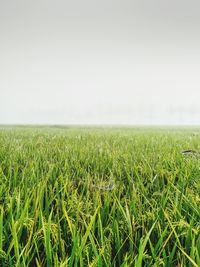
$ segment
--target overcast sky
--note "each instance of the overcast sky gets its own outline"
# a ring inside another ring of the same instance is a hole
[[[4,0],[0,0],[0,123],[13,123],[86,124],[200,124],[200,4],[199,0],[97,0]]]

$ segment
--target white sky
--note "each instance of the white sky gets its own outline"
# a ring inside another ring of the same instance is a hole
[[[199,14],[200,2],[193,0],[188,1],[182,0],[111,0],[69,0],[0,0],[0,123],[11,123],[86,124],[200,124],[200,18]]]

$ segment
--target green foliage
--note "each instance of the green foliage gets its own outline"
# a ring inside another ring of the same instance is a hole
[[[190,128],[186,129],[155,128],[107,127],[6,127],[1,126],[0,131],[0,266],[64,266],[81,266],[111,266],[116,267],[121,266],[200,266],[200,157],[191,155],[182,155],[181,151],[185,149],[193,149],[200,152],[200,133],[199,129]]]

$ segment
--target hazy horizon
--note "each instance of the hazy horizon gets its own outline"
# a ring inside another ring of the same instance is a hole
[[[66,125],[70,124],[83,125],[200,125],[200,78],[199,74],[200,66],[200,18],[199,14],[200,2],[195,0],[187,1],[173,0],[165,1],[155,0],[151,1],[119,0],[86,1],[42,0],[29,1],[14,0],[0,2],[0,96],[0,124],[37,124]]]

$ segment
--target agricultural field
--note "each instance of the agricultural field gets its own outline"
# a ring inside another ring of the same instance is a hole
[[[131,266],[135,267],[146,266],[200,266],[200,157],[198,153],[181,153],[185,150],[200,151],[200,129],[196,128],[116,127],[80,127],[62,126],[47,127],[0,126],[0,266],[64,266],[74,267],[93,266],[113,266],[120,267]]]

